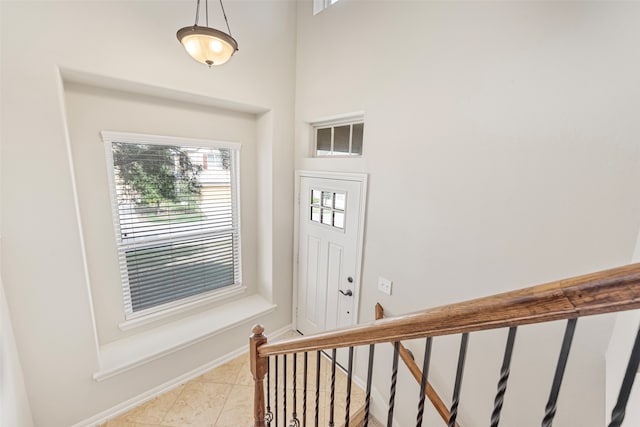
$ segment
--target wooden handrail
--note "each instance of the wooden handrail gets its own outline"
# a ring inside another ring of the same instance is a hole
[[[381,320],[318,334],[261,345],[257,350],[260,357],[281,354],[355,346],[469,332],[573,318],[640,308],[640,263],[625,266],[501,294],[449,305],[399,317]]]
[[[450,416],[450,411],[444,403],[431,384],[427,381],[425,389],[425,394],[429,399],[438,413],[445,422],[448,423]],[[399,345],[399,355],[417,382],[421,385],[422,379],[422,372],[416,363],[410,351],[401,343]],[[378,302],[375,307],[375,312],[376,320],[384,319],[384,309]],[[459,425],[456,421],[455,427],[459,427]]]

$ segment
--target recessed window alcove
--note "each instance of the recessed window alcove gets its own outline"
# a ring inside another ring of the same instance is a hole
[[[92,311],[99,366],[93,378],[101,380],[215,335],[275,310],[268,283],[258,285],[259,267],[270,263],[271,253],[262,249],[265,242],[257,213],[266,209],[261,204],[264,178],[260,171],[271,169],[259,164],[264,157],[257,154],[268,145],[272,114],[267,109],[180,92],[70,71],[63,71],[62,76],[68,147],[79,225],[82,237],[86,279],[91,299],[88,303]],[[199,299],[138,317],[126,316],[127,308],[123,298],[122,280],[112,213],[107,152],[99,134],[105,131],[229,142],[240,147],[238,187],[239,222],[241,226],[241,285],[221,289],[209,298]]]

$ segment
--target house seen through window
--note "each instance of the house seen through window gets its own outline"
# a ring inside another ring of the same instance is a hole
[[[219,289],[241,284],[240,251],[240,234],[237,203],[238,151],[235,146],[194,146],[172,139],[172,144],[147,143],[144,138],[115,136],[103,133],[108,153],[115,227],[121,273],[125,314],[128,319],[210,296]]]

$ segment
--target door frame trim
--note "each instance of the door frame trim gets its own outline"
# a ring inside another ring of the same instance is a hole
[[[361,184],[360,205],[360,210],[358,213],[358,228],[356,240],[357,247],[355,273],[353,290],[354,294],[353,317],[354,321],[353,324],[357,324],[359,320],[360,295],[364,245],[364,240],[366,213],[366,207],[368,188],[368,174],[364,173],[334,172],[330,171],[295,170],[294,207],[294,225],[293,270],[292,317],[293,330],[297,330],[298,288],[299,233],[300,221],[299,215],[300,207],[300,182],[303,177],[359,182]]]

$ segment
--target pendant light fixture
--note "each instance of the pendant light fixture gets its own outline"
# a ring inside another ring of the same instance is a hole
[[[220,0],[220,4],[224,18],[227,27],[228,33],[209,27],[208,12],[208,0],[205,0],[206,26],[199,26],[200,0],[197,0],[195,25],[182,28],[177,32],[177,37],[191,57],[197,61],[206,64],[210,67],[214,65],[221,65],[227,62],[230,58],[238,49],[237,41],[231,35],[229,25],[222,1]]]

